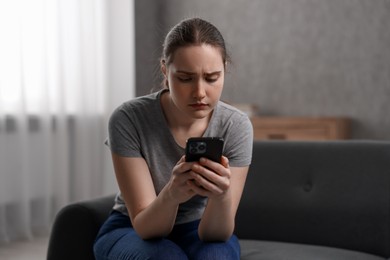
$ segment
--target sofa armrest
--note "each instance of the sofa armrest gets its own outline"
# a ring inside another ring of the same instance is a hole
[[[114,204],[115,195],[111,195],[104,197],[86,201],[74,203],[66,206],[60,210],[56,216],[52,229],[49,241],[47,257],[48,260],[90,259],[94,259],[93,252],[93,244],[98,231],[103,222],[106,220]]]

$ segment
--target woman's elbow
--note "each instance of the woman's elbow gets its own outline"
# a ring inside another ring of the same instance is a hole
[[[229,240],[233,234],[233,232],[225,231],[223,232],[212,232],[214,233],[208,232],[198,232],[199,237],[201,241],[206,242],[225,242]]]
[[[168,232],[157,232],[152,230],[148,230],[138,229],[134,228],[134,229],[137,234],[142,240],[146,240],[162,238],[168,235]]]
[[[152,225],[147,225],[139,223],[135,223],[134,222],[133,227],[134,230],[141,239],[146,240],[162,238],[168,235],[171,231],[169,228],[157,228],[150,226]]]

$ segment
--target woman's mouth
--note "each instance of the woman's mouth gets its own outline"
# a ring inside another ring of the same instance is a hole
[[[202,103],[197,103],[193,104],[190,104],[189,106],[196,110],[203,110],[208,108],[208,104]]]

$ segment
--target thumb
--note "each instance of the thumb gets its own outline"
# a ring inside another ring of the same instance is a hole
[[[183,155],[177,163],[178,164],[185,162],[185,155]]]
[[[221,160],[221,164],[226,168],[229,168],[229,161],[227,157],[223,156],[222,156]]]

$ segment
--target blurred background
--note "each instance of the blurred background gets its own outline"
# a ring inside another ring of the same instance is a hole
[[[227,0],[200,0],[196,1],[170,0],[160,1],[145,0],[135,1],[136,80],[136,94],[144,94],[150,91],[150,86],[160,83],[156,62],[160,54],[161,43],[167,30],[181,19],[190,16],[200,16],[214,23],[221,31],[225,38],[233,60],[225,82],[224,100],[234,103],[248,103],[258,105],[260,115],[282,116],[347,117],[351,119],[351,137],[361,139],[390,139],[390,40],[390,0],[384,0],[245,0],[241,1]]]
[[[132,1],[118,0],[18,0],[12,1],[0,0],[0,247],[19,240],[31,239],[49,234],[52,221],[61,207],[72,202],[114,193],[118,191],[112,168],[110,154],[104,143],[107,136],[107,120],[112,110],[122,102],[135,96],[134,53],[134,6]]]
[[[351,121],[351,139],[390,140],[390,0],[244,0],[240,1],[226,0],[141,0],[0,0],[0,245],[19,239],[28,239],[49,233],[53,218],[61,207],[71,202],[117,192],[108,149],[103,144],[107,134],[107,119],[114,108],[124,101],[150,92],[160,86],[159,60],[164,38],[170,27],[184,18],[198,16],[215,24],[224,36],[234,64],[228,68],[223,99],[231,103],[256,105],[260,116],[348,117]]]

